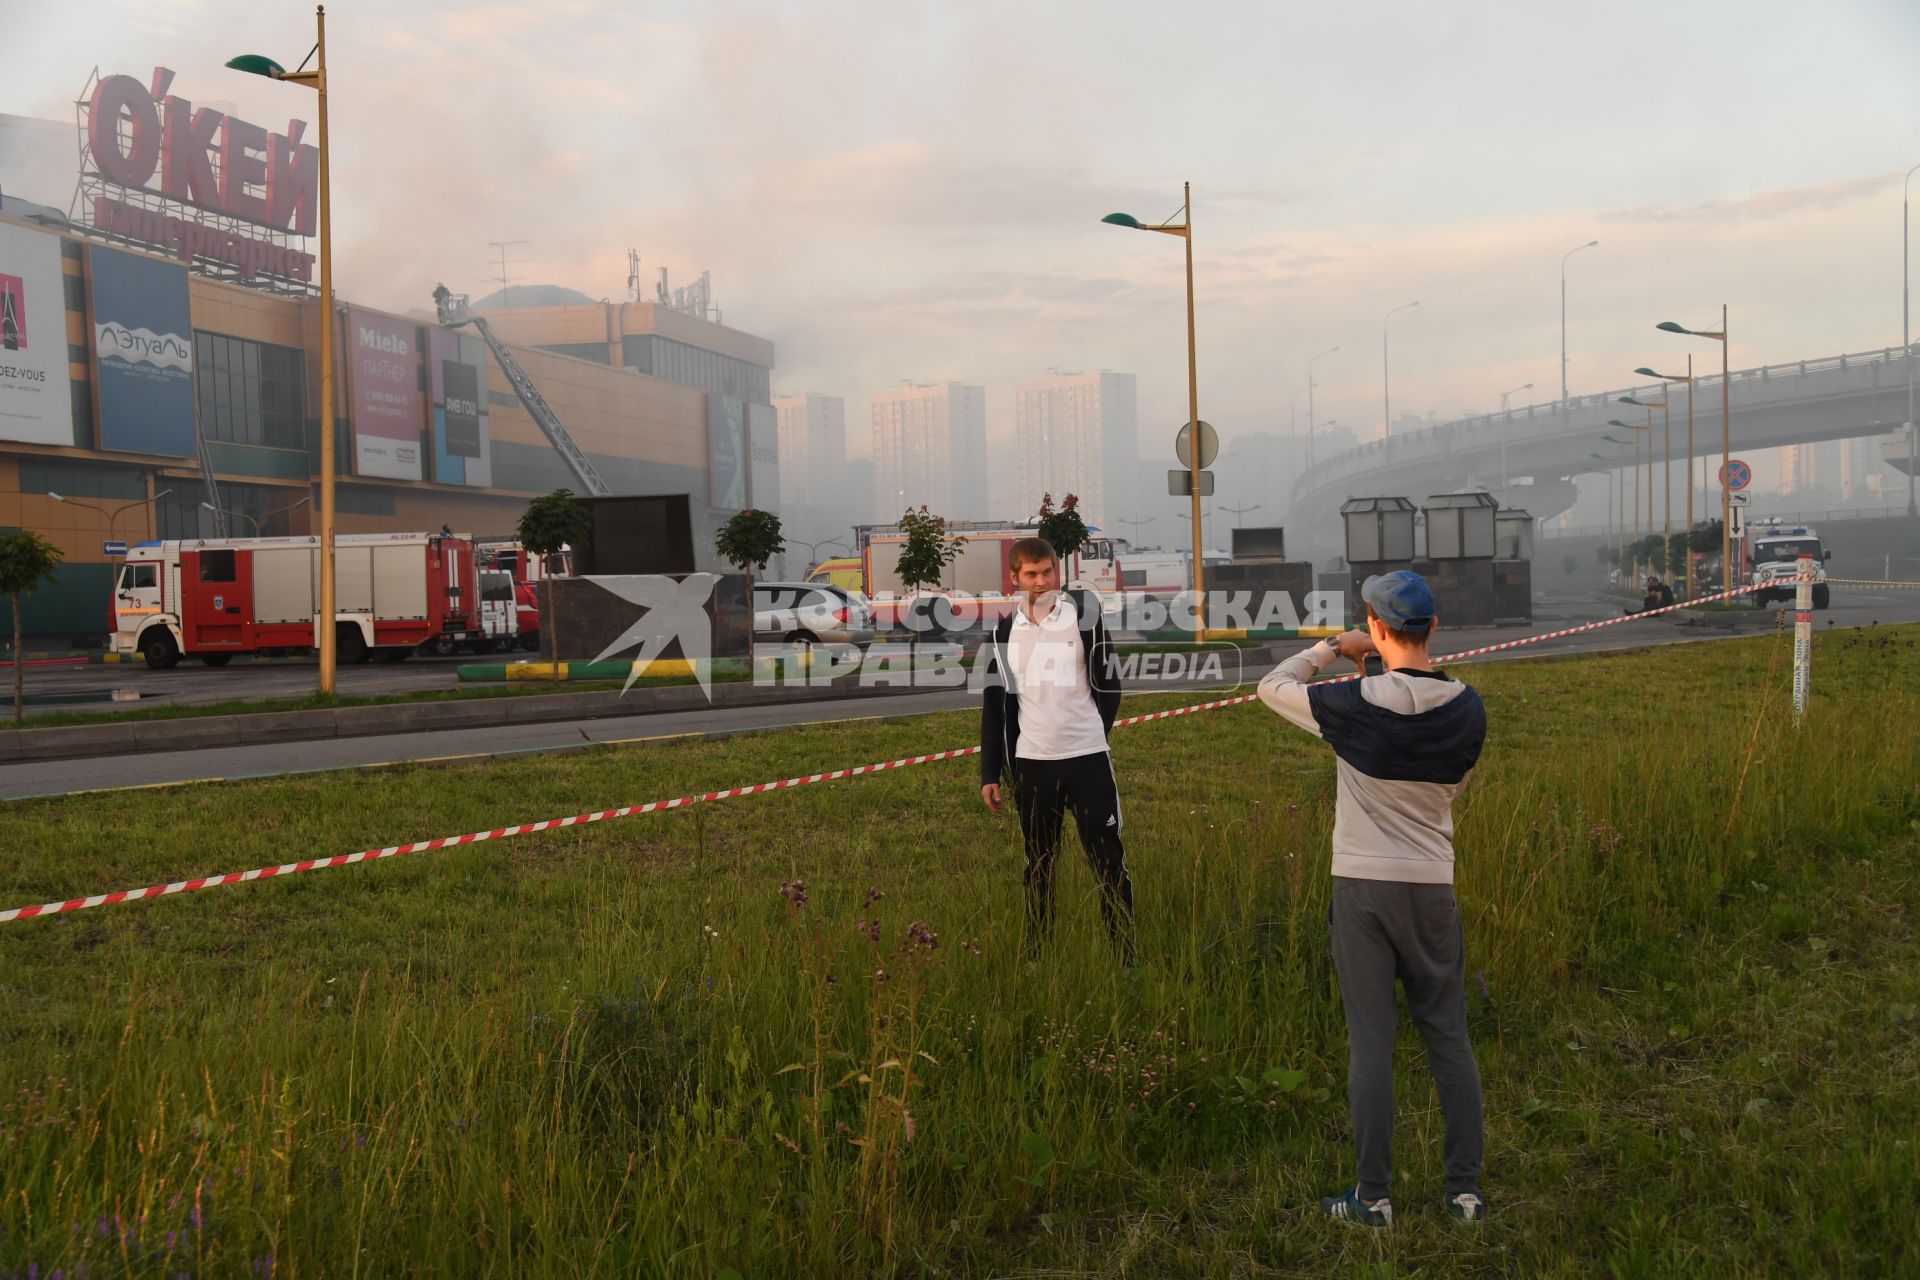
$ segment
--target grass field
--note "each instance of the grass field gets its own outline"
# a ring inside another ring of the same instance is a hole
[[[1789,727],[1789,642],[1772,636],[1622,656],[1461,668],[1489,702],[1489,749],[1458,814],[1472,1019],[1487,1094],[1489,1222],[1464,1229],[1439,1211],[1439,1119],[1416,1035],[1402,1032],[1396,1228],[1378,1234],[1321,1220],[1316,1197],[1350,1180],[1342,1024],[1325,940],[1331,753],[1255,705],[1124,728],[1114,736],[1140,913],[1141,965],[1117,968],[1071,839],[1062,863],[1062,925],[1037,967],[1021,963],[1018,833],[980,808],[972,759],[229,889],[0,926],[0,1278],[89,1275],[1258,1276],[1891,1276],[1920,1273],[1920,734],[1920,627],[1818,635],[1809,719]],[[971,744],[975,718],[955,714],[513,760],[19,802],[0,810],[0,907],[383,845]],[[1129,711],[1195,699],[1130,699]]]

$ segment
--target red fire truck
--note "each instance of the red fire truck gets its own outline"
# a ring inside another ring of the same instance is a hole
[[[277,654],[315,649],[320,579],[320,539],[312,536],[148,541],[133,545],[113,587],[113,652],[142,655],[151,669],[170,669],[184,654],[214,666],[224,665],[236,654]],[[366,662],[374,653],[389,661],[403,660],[424,645],[455,649],[483,642],[475,551],[470,539],[440,534],[401,533],[336,536],[336,654],[342,663]]]

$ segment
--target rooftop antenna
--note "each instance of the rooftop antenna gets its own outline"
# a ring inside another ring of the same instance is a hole
[[[644,301],[639,273],[640,256],[637,250],[630,248],[628,252],[628,268],[627,287],[628,301]]]
[[[498,254],[498,272],[496,277],[499,283],[501,294],[501,307],[511,309],[509,288],[511,283],[521,278],[509,276],[509,265],[520,265],[525,263],[528,259],[513,259],[508,256],[508,249],[530,243],[524,239],[487,242],[487,247]]]

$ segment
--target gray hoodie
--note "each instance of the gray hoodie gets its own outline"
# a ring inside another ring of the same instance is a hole
[[[1484,705],[1475,690],[1441,673],[1398,670],[1352,682],[1307,684],[1339,658],[1331,642],[1324,641],[1282,662],[1257,686],[1260,699],[1282,717],[1329,742],[1337,756],[1338,798],[1332,844],[1332,873],[1339,877],[1419,883],[1451,884],[1454,864],[1452,803],[1464,788],[1480,754],[1487,730]]]

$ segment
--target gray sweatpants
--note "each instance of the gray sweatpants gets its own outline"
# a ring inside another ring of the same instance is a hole
[[[1395,980],[1404,984],[1410,1016],[1423,1037],[1445,1121],[1444,1163],[1447,1194],[1478,1190],[1485,1144],[1480,1079],[1467,1030],[1464,991],[1464,940],[1452,886],[1335,877],[1330,912],[1331,942],[1349,1035],[1349,1101],[1356,1147],[1358,1193],[1370,1201],[1388,1193],[1394,1113],[1392,1056],[1398,1025]]]

